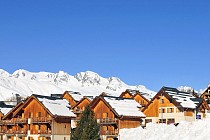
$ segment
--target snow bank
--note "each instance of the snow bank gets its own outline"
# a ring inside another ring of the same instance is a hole
[[[136,128],[128,129],[124,129],[120,130],[120,140],[170,140],[206,140],[210,138],[210,119],[208,118],[209,119],[199,120],[194,122],[190,122],[182,121],[177,127],[173,125],[159,124],[151,124],[153,123],[147,124],[147,127],[144,129],[140,127]]]

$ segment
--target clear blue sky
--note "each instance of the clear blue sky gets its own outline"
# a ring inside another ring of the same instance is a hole
[[[126,83],[130,85],[142,84],[153,90],[157,91],[163,86],[168,86],[177,87],[183,85],[191,86],[198,90],[207,86],[210,82],[210,0],[86,0],[82,1],[78,0],[59,0],[55,1],[51,0],[2,0],[0,3],[0,68],[12,73],[18,69],[25,69],[29,71],[36,72],[42,71],[55,72],[62,70],[72,75],[78,72],[90,70],[95,72],[104,77],[117,76]]]

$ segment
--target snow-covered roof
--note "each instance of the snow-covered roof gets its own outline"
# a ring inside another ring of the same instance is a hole
[[[4,115],[8,113],[12,108],[13,107],[9,108],[0,108],[0,110]]]
[[[150,94],[141,92],[139,90],[127,89],[127,90],[130,94],[134,95],[138,93],[144,97],[148,100],[151,100],[152,96]]]
[[[73,97],[75,101],[79,101],[83,98],[82,94],[78,92],[68,91],[69,94]]]
[[[202,99],[194,97],[191,93],[183,92],[180,91],[175,88],[164,87],[166,93],[169,95],[175,100],[179,103],[180,103],[181,106],[185,108],[190,108],[195,109],[197,106],[202,100]]]
[[[42,97],[37,97],[38,100],[50,111],[53,115],[64,116],[72,117],[76,117],[76,115],[72,112],[69,110],[70,107],[68,103],[65,99],[59,99],[59,98],[57,99],[53,98],[53,99]]]
[[[119,114],[117,115],[128,116],[132,116],[145,117],[145,116],[139,109],[139,107],[141,107],[141,105],[139,105],[136,101],[132,99],[128,99],[116,97],[110,96],[105,96],[102,98],[104,98],[106,102],[108,102],[111,107]]]

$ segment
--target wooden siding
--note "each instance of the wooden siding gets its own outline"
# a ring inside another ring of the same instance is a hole
[[[144,97],[143,99],[142,95],[137,94],[134,96],[134,100],[140,104],[140,105],[145,106],[149,103],[148,102]]]
[[[42,105],[38,103],[38,101],[33,98],[32,99],[28,105],[24,108],[24,113],[22,113],[22,118],[33,118],[48,117],[52,118],[51,117],[50,115]]]
[[[76,104],[77,103],[69,93],[64,93],[63,99],[64,97],[69,103],[71,107],[75,106]]]
[[[151,102],[143,112],[146,116],[147,117],[158,117],[159,115],[159,108],[162,107],[175,107],[175,105],[174,105],[172,100],[170,100],[163,95],[164,96],[158,96],[158,95],[154,97],[157,97],[153,100]]]
[[[139,120],[137,119],[125,119],[118,121],[120,122],[119,125],[120,129],[127,128],[135,128],[140,126],[141,124],[140,118]]]
[[[133,97],[130,93],[126,92],[124,92],[118,97],[125,98],[132,98]]]
[[[71,123],[70,122],[68,123],[58,123],[54,121],[53,124],[54,128],[53,126],[53,134],[58,135],[69,135],[71,130]]]
[[[101,100],[100,100],[94,108],[93,110],[95,114],[95,118],[97,119],[106,118],[115,118],[115,115],[114,114],[108,106]]]
[[[84,99],[78,104],[74,107],[74,111],[75,111],[79,110],[84,111],[85,107],[90,104],[90,101],[86,98]]]

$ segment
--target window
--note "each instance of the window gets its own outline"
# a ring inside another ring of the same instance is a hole
[[[160,99],[159,102],[160,104],[164,104],[164,99]]]
[[[174,124],[175,123],[175,119],[173,118],[169,118],[171,119],[167,119],[167,124]]]
[[[159,123],[166,123],[166,119],[159,119]]]
[[[174,108],[167,108],[167,113],[173,113],[174,112]]]
[[[165,113],[165,109],[163,108],[161,109],[159,109],[159,113]]]
[[[33,117],[32,116],[30,111],[28,117],[29,118]]]
[[[41,112],[38,112],[38,117],[41,117]]]
[[[169,102],[172,103],[172,99],[169,99]]]
[[[145,124],[152,122],[152,119],[145,119]]]

